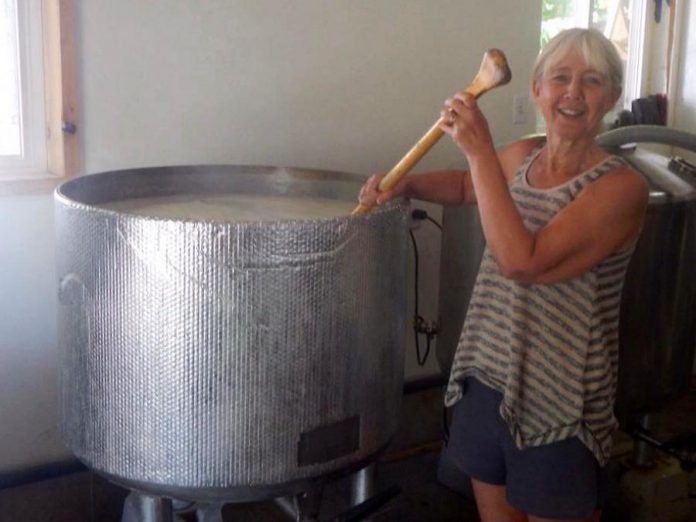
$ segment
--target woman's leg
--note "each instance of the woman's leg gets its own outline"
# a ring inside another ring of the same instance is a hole
[[[597,460],[589,449],[578,439],[573,437],[541,446],[531,447],[519,450],[512,439],[505,441],[505,449],[507,470],[506,497],[509,503],[517,509],[529,514],[529,520],[534,522],[567,521],[582,522],[592,521],[595,514],[601,507],[605,495],[603,489],[605,468],[600,468]]]
[[[472,484],[475,498],[481,522],[526,522],[527,518],[525,514],[517,510],[508,504],[505,493],[506,486],[502,485],[494,485],[472,479]]]
[[[472,485],[481,522],[600,522],[601,516],[601,511],[597,510],[590,518],[578,520],[569,520],[553,519],[538,517],[531,515],[527,515],[511,506],[507,501],[505,493],[506,486],[493,485],[472,479]]]

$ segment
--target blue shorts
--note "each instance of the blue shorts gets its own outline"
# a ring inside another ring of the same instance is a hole
[[[608,475],[606,469],[601,467],[590,450],[575,437],[546,445],[518,450],[499,411],[502,394],[469,377],[464,384],[464,396],[454,407],[449,441],[443,455],[468,476],[484,483],[506,486],[506,494],[509,504],[522,512],[545,518],[570,519],[588,518],[604,501],[608,487]]]

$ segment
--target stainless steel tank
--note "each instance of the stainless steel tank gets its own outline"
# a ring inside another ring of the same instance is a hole
[[[632,414],[648,411],[685,392],[691,376],[696,345],[696,223],[696,180],[689,174],[676,174],[667,169],[668,157],[635,147],[617,151],[648,179],[650,186],[650,196],[646,220],[635,252],[627,272],[621,303],[620,330],[620,358],[616,410],[620,421],[625,422]],[[485,242],[475,206],[445,207],[443,214],[443,232],[440,275],[439,314],[441,331],[437,343],[437,356],[444,373],[449,371]],[[640,126],[610,132],[598,138],[599,143],[612,148],[626,143],[651,142],[671,144],[696,151],[696,136],[663,128]]]
[[[69,448],[89,467],[130,488],[170,497],[231,501],[257,500],[295,493],[314,486],[325,477],[365,464],[385,446],[397,427],[402,391],[405,333],[405,280],[408,221],[407,204],[398,201],[366,215],[307,220],[224,222],[146,217],[102,208],[104,203],[133,198],[196,194],[290,195],[355,200],[363,177],[344,173],[264,167],[210,166],[153,168],[110,172],[77,178],[61,185],[55,192],[59,299],[59,342],[62,372],[62,433]]]

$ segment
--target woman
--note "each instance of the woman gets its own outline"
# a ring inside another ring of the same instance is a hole
[[[609,459],[612,434],[617,425],[613,412],[618,356],[618,313],[624,273],[640,231],[648,199],[648,186],[638,172],[594,144],[604,116],[615,104],[621,92],[622,67],[614,47],[600,32],[573,28],[555,37],[538,57],[533,70],[531,85],[533,100],[546,121],[547,139],[523,139],[496,151],[486,121],[472,97],[458,94],[444,103],[442,128],[468,158],[469,172],[450,170],[407,176],[390,192],[376,192],[380,176],[372,176],[361,190],[360,203],[377,205],[399,195],[446,204],[477,203],[487,244],[452,367],[445,404],[454,407],[448,454],[471,479],[481,521],[599,520],[604,467]]]

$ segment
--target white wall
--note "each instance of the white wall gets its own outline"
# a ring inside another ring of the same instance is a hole
[[[490,120],[496,141],[502,143],[533,130],[533,124],[512,126],[512,95],[526,92],[528,73],[537,50],[540,9],[538,0],[477,2],[457,0],[212,0],[91,0],[79,3],[81,93],[85,171],[90,173],[116,168],[152,165],[204,163],[269,164],[362,172],[387,171],[436,120],[443,100],[472,80],[485,48],[500,47],[505,51],[513,69],[513,84],[489,94],[480,102]],[[51,196],[0,197],[0,289],[3,297],[0,328],[0,473],[68,458],[57,433],[57,359],[55,345],[55,292]],[[420,228],[423,315],[435,319],[439,240],[433,228]],[[445,139],[422,161],[422,167],[435,168],[461,164],[461,156]],[[409,377],[424,371],[416,368],[411,354],[406,370]]]
[[[67,456],[55,427],[57,420],[57,357],[55,352],[56,336],[56,291],[53,240],[53,213],[50,195],[9,197],[0,197],[0,336],[0,473],[6,470],[37,465],[47,461],[60,460]]]
[[[538,18],[537,2],[424,0],[303,0],[299,2],[272,0],[163,0],[143,2],[139,0],[92,0],[81,5],[84,48],[82,62],[84,95],[85,163],[88,172],[126,166],[221,162],[291,165],[363,172],[389,168],[434,121],[445,98],[471,81],[486,48],[497,46],[507,51],[516,76],[513,85],[490,95],[483,101],[499,140],[511,140],[523,130],[510,125],[513,93],[526,92],[528,72],[535,53]],[[442,166],[459,158],[453,146],[442,145],[432,152],[423,165]]]

